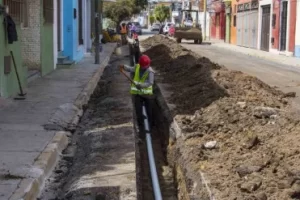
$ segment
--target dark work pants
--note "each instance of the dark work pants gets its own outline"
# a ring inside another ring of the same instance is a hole
[[[148,96],[133,95],[133,100],[135,108],[137,120],[138,126],[140,131],[139,135],[140,133],[139,137],[144,138],[145,136],[144,121],[143,110],[142,106],[145,105],[148,119],[150,131],[151,131],[152,124],[153,120],[153,98],[152,98]]]

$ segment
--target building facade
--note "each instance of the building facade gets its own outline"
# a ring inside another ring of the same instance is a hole
[[[21,14],[19,9],[11,8],[10,9],[6,6],[9,2],[6,0],[0,0],[0,20],[1,24],[0,29],[0,97],[8,97],[15,94],[19,91],[18,81],[14,67],[12,56],[14,57],[15,62],[17,70],[19,74],[21,85],[26,88],[26,77],[27,69],[24,68],[22,64],[23,63],[21,47],[21,43],[20,36],[22,35],[21,30],[21,23],[22,25]],[[16,29],[18,36],[18,40],[11,43],[8,40],[8,35],[6,30],[6,26],[2,25],[5,15],[8,12],[12,17],[16,25]]]
[[[6,14],[10,15],[15,23],[18,36],[18,40],[8,44],[6,26],[0,26],[0,97],[8,97],[17,94],[19,90],[18,82],[14,68],[11,52],[14,56],[17,69],[22,86],[26,87],[28,82],[32,80],[33,75],[38,75],[33,77],[44,76],[56,69],[58,67],[67,65],[72,66],[76,62],[80,61],[84,56],[84,54],[90,50],[92,45],[91,30],[91,0],[24,0],[20,1],[10,0],[0,0],[0,21],[2,22]]]
[[[225,39],[226,27],[226,22],[225,5],[221,0],[218,0],[211,2],[210,8],[211,12],[209,13],[211,13],[210,20],[211,18],[210,27],[210,35],[212,39],[218,39],[223,40]]]

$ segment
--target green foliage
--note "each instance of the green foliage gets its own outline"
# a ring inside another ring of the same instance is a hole
[[[165,20],[170,18],[170,8],[166,6],[162,5],[158,6],[157,6],[154,11],[155,16],[156,20],[157,20],[161,23],[165,21]]]
[[[152,26],[155,21],[155,17],[152,15],[150,15],[149,19],[151,26]]]
[[[133,0],[135,1],[135,5],[141,9],[145,9],[146,8],[148,4],[148,0]]]
[[[116,23],[118,23],[131,17],[132,15],[140,13],[140,12],[147,4],[147,0],[117,0],[116,3],[112,3],[108,5],[104,8],[104,16],[110,19]]]

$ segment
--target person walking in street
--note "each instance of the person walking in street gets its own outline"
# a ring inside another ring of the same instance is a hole
[[[127,28],[126,23],[122,23],[120,26],[120,30],[122,45],[123,45],[127,43]]]
[[[120,68],[121,71],[125,70],[125,71],[133,73],[133,82],[135,82],[131,84],[130,94],[131,93],[136,112],[137,122],[138,122],[139,134],[140,139],[145,139],[145,131],[140,131],[145,129],[144,128],[143,105],[145,105],[146,110],[148,118],[149,125],[151,130],[153,123],[153,113],[152,109],[154,97],[153,91],[154,77],[154,70],[150,67],[151,59],[146,55],[141,55],[139,59],[139,63],[133,67],[125,65],[121,65]]]

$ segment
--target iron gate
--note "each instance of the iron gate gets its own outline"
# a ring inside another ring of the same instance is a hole
[[[268,51],[269,51],[269,43],[270,25],[270,5],[266,5],[268,6],[262,6],[262,16],[261,33],[261,50]]]
[[[286,50],[287,28],[287,6],[288,2],[287,1],[283,1],[285,2],[282,2],[281,21],[281,31],[280,35],[281,33],[280,42],[280,51],[284,51]]]

